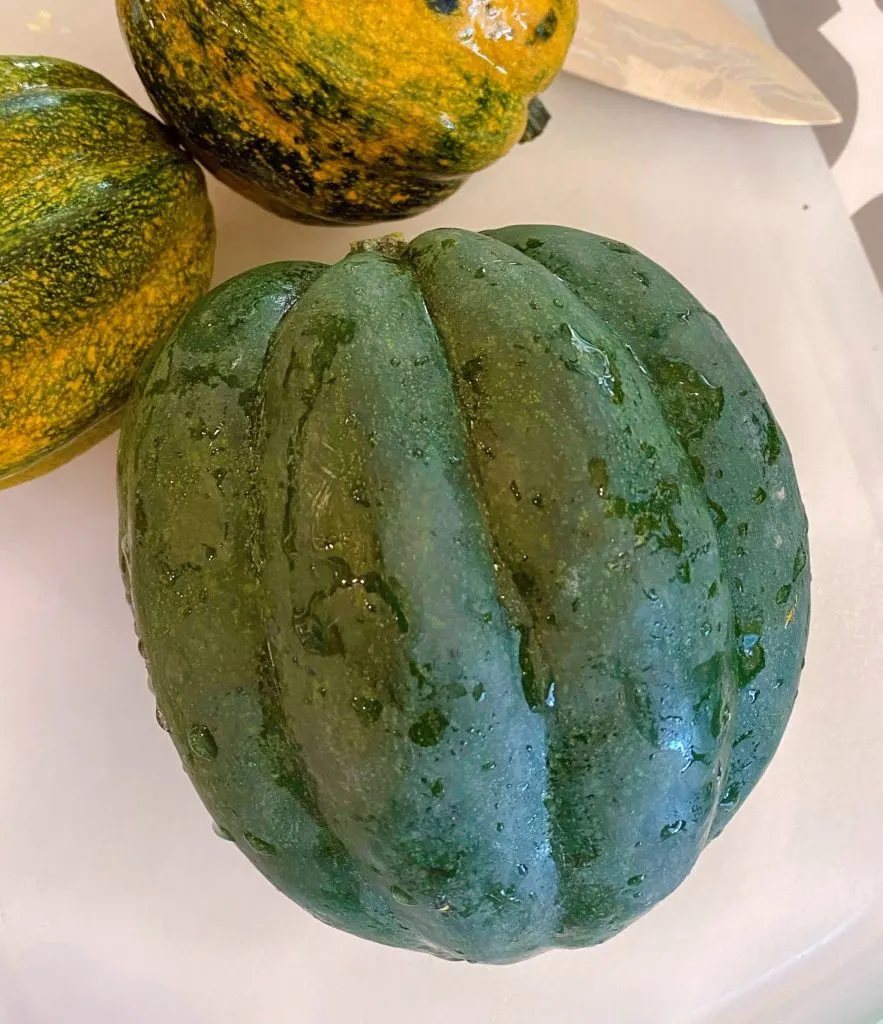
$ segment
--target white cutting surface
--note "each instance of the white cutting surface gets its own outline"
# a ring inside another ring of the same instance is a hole
[[[0,1023],[9,1024],[529,1024],[871,1024],[883,1015],[883,629],[882,460],[883,302],[811,132],[713,120],[657,106],[565,78],[547,96],[554,119],[545,137],[476,178],[442,208],[405,226],[411,232],[446,223],[478,229],[515,222],[561,222],[624,238],[668,266],[721,317],[762,383],[792,444],[811,521],[815,619],[800,700],[778,758],[747,806],[676,894],[617,939],[598,949],[552,954],[506,969],[454,965],[380,947],[333,932],[275,893],[232,846],[216,839],[165,735],[157,728],[117,570],[113,439],[44,479],[0,494]],[[143,99],[119,35],[111,0],[2,0],[0,38],[8,52],[55,54],[88,63]],[[260,262],[286,258],[337,259],[361,231],[306,228],[278,220],[213,185],[220,230],[218,280]]]

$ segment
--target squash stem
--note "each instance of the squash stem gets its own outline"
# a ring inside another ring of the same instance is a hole
[[[550,114],[538,97],[533,97],[528,104],[528,114],[527,123],[523,135],[519,141],[523,143],[531,141],[539,136],[544,130],[551,118]]]
[[[407,240],[401,232],[396,232],[377,237],[350,243],[350,253],[371,252],[377,252],[391,259],[397,259],[401,258],[408,244]]]

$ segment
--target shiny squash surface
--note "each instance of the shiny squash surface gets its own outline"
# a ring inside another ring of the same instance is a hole
[[[715,317],[662,269],[626,245],[565,228],[532,226],[476,234],[449,228],[355,252],[334,266],[289,262],[260,268],[226,283],[197,305],[142,377],[122,431],[119,466],[122,564],[162,721],[219,829],[280,889],[326,922],[375,940],[453,958],[506,964],[554,946],[588,946],[611,937],[673,890],[752,789],[779,744],[796,692],[807,637],[809,592],[806,522],[787,445],[757,384]]]
[[[214,224],[202,174],[162,125],[96,72],[55,58],[0,57],[0,489],[51,469],[113,429],[144,354],[168,333],[210,282],[214,247]]]
[[[576,0],[308,0],[117,0],[121,21],[142,80],[162,115],[179,130],[203,163],[234,188],[280,214],[307,221],[350,222],[386,220],[410,215],[450,195],[466,176],[504,155],[518,140],[542,129],[544,110],[535,103],[528,124],[528,103],[548,85],[562,64],[575,27]]]

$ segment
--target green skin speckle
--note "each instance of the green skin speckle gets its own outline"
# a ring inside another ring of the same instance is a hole
[[[271,882],[325,921],[380,942],[481,962],[510,963],[554,946],[585,946],[610,938],[673,890],[750,790],[778,743],[795,691],[805,642],[808,593],[805,522],[785,443],[744,363],[712,317],[663,271],[624,245],[562,228],[530,227],[488,233],[432,230],[407,245],[361,247],[336,265],[277,264],[235,278],[201,302],[145,371],[123,428],[119,461],[122,563],[160,711],[211,815]]]
[[[183,314],[210,284],[214,249],[214,223],[201,171],[182,151],[170,131],[95,72],[70,62],[44,57],[0,56],[0,488],[15,485],[56,467],[114,430],[142,359],[157,342],[165,339]]]

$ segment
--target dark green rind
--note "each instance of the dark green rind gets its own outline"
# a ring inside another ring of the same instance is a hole
[[[218,825],[271,881],[323,921],[388,944],[421,947],[420,941],[407,934],[317,813],[312,781],[301,769],[298,749],[275,715],[279,682],[267,642],[265,597],[259,573],[254,477],[260,404],[257,380],[280,321],[323,270],[320,264],[288,263],[259,268],[224,284],[196,306],[142,376],[122,428],[119,457],[121,561],[161,718],[165,721],[194,785]]]
[[[470,462],[501,572],[500,594],[523,640],[524,684],[548,731],[550,842],[560,879],[561,922],[555,944],[580,946],[604,941],[670,892],[685,878],[706,841],[730,750],[730,710],[734,696],[731,603],[721,575],[715,530],[686,460],[646,380],[619,339],[572,292],[540,265],[486,236],[442,229],[418,237],[409,248],[421,290],[444,344],[470,428]]]
[[[159,705],[199,792],[220,825],[279,888],[321,918],[362,936],[450,957],[505,964],[549,947],[601,943],[660,900],[684,878],[712,832],[728,819],[725,787],[750,784],[782,732],[772,695],[795,688],[805,635],[805,523],[786,448],[750,375],[715,321],[656,267],[619,243],[555,228],[512,228],[491,237],[446,229],[356,252],[335,266],[281,265],[247,274],[207,298],[146,373],[122,435],[120,470],[123,561]],[[747,613],[768,607],[767,567],[789,543],[795,612],[784,622],[746,644]],[[733,726],[748,715],[757,735],[745,740]]]
[[[557,923],[556,870],[548,848],[544,722],[525,704],[518,661],[518,638],[499,599],[491,546],[469,474],[470,447],[451,376],[415,281],[404,266],[375,253],[358,253],[327,271],[284,322],[264,381],[266,438],[260,491],[266,495],[266,585],[275,612],[269,623],[281,682],[280,715],[303,752],[324,818],[381,891],[400,902],[396,913],[412,930],[456,957],[499,963],[518,960],[551,944]]]
[[[780,742],[795,699],[807,641],[810,607],[810,577],[806,518],[787,444],[754,378],[716,319],[664,269],[626,245],[564,227],[520,226],[488,233],[519,249],[554,272],[619,335],[626,338],[690,458],[718,524],[718,541],[734,604],[737,664],[740,686],[734,732],[734,751],[714,832],[720,832],[759,780]]]

